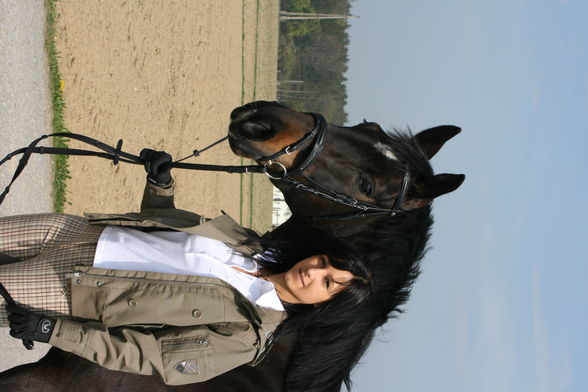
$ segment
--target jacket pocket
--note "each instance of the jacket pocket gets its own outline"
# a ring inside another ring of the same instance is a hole
[[[205,334],[196,336],[165,339],[160,340],[163,364],[163,377],[166,383],[172,385],[178,385],[204,381],[214,377],[213,351],[209,335]]]
[[[71,304],[72,308],[71,312],[72,316],[85,319],[98,320],[102,321],[102,317],[109,293],[107,288],[101,287],[96,287],[86,284],[78,277],[74,276],[71,280]]]
[[[142,281],[134,282],[124,278],[120,281],[112,279],[102,288],[109,288],[103,313],[103,320],[106,325],[113,326],[135,324],[162,324],[178,326],[184,326],[203,325],[225,319],[225,305],[226,297],[217,288],[204,285],[191,283]]]

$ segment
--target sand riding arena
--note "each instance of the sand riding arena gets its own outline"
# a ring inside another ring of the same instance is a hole
[[[93,2],[63,1],[57,3],[57,44],[65,105],[64,122],[69,131],[89,135],[114,146],[119,138],[124,140],[123,150],[136,154],[144,147],[168,151],[175,158],[183,157],[221,137],[226,135],[230,111],[243,103],[257,99],[275,100],[278,35],[278,0],[217,1],[213,0],[172,0],[163,2],[102,0]],[[272,187],[263,175],[215,174],[175,169],[173,173],[177,183],[176,207],[216,217],[222,209],[246,226],[264,233],[271,225]],[[121,164],[114,166],[111,162],[95,158],[70,157],[69,162],[70,178],[67,182],[67,196],[66,213],[79,214],[85,211],[106,212],[134,211],[139,208],[145,174],[141,166]],[[241,164],[241,159],[233,155],[226,143],[201,157],[188,161],[198,163]],[[71,142],[70,147],[80,147],[77,143]]]

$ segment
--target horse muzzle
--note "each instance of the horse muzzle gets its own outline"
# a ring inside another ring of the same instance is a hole
[[[233,110],[230,116],[231,120],[228,132],[229,138],[238,144],[243,140],[249,140],[255,142],[264,142],[274,137],[276,132],[272,125],[271,119],[266,115],[260,112],[260,108],[256,102],[244,105]]]

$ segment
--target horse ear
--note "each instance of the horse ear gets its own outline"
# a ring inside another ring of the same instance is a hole
[[[425,199],[432,199],[455,190],[462,184],[466,176],[462,174],[444,174],[446,173],[436,175],[428,179],[421,183],[415,185],[416,196]]]
[[[414,140],[417,142],[427,158],[430,159],[438,152],[445,142],[452,138],[462,131],[460,127],[448,125],[444,125],[431,128],[418,133],[414,136]]]
[[[410,196],[402,206],[403,209],[412,209],[424,207],[428,204],[435,198],[444,194],[449,193],[457,189],[463,182],[466,176],[462,174],[438,174],[420,183],[415,184],[413,190],[410,191]]]

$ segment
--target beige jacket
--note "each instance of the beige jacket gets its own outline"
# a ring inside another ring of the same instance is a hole
[[[244,364],[256,365],[262,358],[265,341],[285,316],[284,312],[257,307],[224,281],[214,278],[185,275],[79,267],[72,277],[72,316],[83,320],[59,319],[49,343],[111,369],[146,375],[159,374],[167,384],[177,385],[204,381]],[[147,183],[140,213],[118,214],[85,214],[92,223],[129,226],[174,229],[221,240],[247,254],[252,253],[252,249],[238,245],[246,236],[245,230],[226,215],[208,221],[195,213],[175,209],[173,203],[173,187],[166,190]]]

